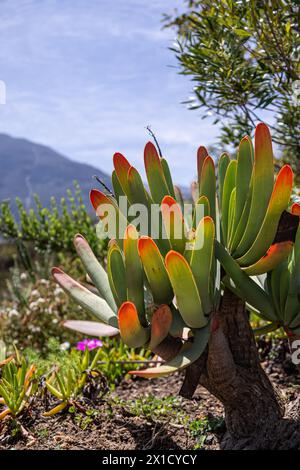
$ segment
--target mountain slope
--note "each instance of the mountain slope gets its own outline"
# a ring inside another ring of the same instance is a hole
[[[14,200],[16,196],[20,197],[27,209],[34,205],[33,194],[36,193],[40,196],[43,205],[49,205],[51,196],[55,196],[57,200],[66,195],[66,188],[73,188],[73,181],[77,180],[80,185],[85,203],[90,207],[88,200],[88,196],[90,188],[99,186],[99,184],[91,177],[96,174],[110,187],[110,177],[101,171],[89,165],[75,162],[60,154],[46,146],[34,143],[28,140],[21,138],[14,138],[5,134],[0,134],[0,170],[1,174],[0,193],[0,201],[9,198],[14,209]]]

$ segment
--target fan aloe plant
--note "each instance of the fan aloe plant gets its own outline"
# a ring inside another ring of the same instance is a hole
[[[145,145],[144,159],[149,191],[145,186],[139,173],[122,154],[116,153],[113,158],[112,184],[114,193],[108,194],[93,189],[90,194],[91,203],[100,219],[105,222],[108,208],[112,207],[116,215],[116,236],[110,241],[107,259],[107,271],[99,263],[85,239],[79,234],[74,239],[75,248],[97,293],[78,283],[58,268],[53,268],[53,276],[63,289],[101,322],[67,321],[66,326],[87,334],[112,336],[119,334],[124,342],[132,347],[146,346],[167,361],[162,366],[132,372],[137,375],[152,378],[187,368],[186,382],[202,382],[225,403],[226,408],[228,390],[218,390],[241,360],[236,357],[241,348],[243,335],[250,351],[241,356],[249,359],[249,368],[260,366],[250,338],[248,319],[242,316],[238,325],[234,324],[234,315],[227,316],[223,313],[229,309],[228,298],[233,295],[232,310],[246,304],[274,327],[285,326],[287,331],[298,333],[300,325],[300,307],[297,293],[300,237],[299,232],[294,247],[295,231],[299,213],[295,206],[290,214],[294,229],[278,236],[289,207],[294,174],[288,165],[283,166],[275,178],[274,161],[271,138],[268,127],[261,122],[255,129],[254,147],[249,136],[241,140],[236,159],[225,153],[219,159],[217,173],[213,160],[204,147],[199,147],[197,154],[198,181],[193,184],[193,217],[186,217],[182,196],[179,189],[173,184],[167,161],[159,155],[152,143]],[[158,217],[141,229],[141,223],[131,215],[130,209],[137,203],[150,210],[154,203],[160,207]],[[230,382],[238,379],[240,372],[238,368]],[[280,413],[274,399],[274,414]],[[207,375],[201,379],[203,363]],[[158,225],[153,235],[153,223]],[[120,203],[126,196],[126,204]]]

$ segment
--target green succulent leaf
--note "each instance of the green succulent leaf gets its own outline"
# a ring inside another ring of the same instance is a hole
[[[219,207],[221,211],[222,209],[222,200],[224,184],[225,177],[227,169],[228,166],[230,162],[230,158],[228,154],[229,153],[224,152],[220,157],[219,159],[218,166],[218,177],[219,203]]]
[[[143,326],[147,325],[145,314],[144,297],[144,282],[143,269],[138,251],[138,240],[139,236],[137,230],[133,225],[129,225],[126,230],[124,240],[124,247],[125,269],[127,285],[127,299],[135,305],[137,309],[140,321]]]
[[[148,142],[145,147],[144,155],[145,167],[146,172],[149,186],[153,202],[160,205],[164,196],[169,195],[169,189],[165,177],[162,165],[161,160],[154,145],[150,142]]]
[[[108,277],[106,272],[97,259],[94,254],[88,243],[82,235],[78,234],[74,237],[74,245],[79,256],[88,274],[101,295],[107,302],[113,311],[117,312],[117,307],[109,284]]]
[[[116,304],[119,308],[123,302],[127,301],[127,285],[125,268],[125,264],[123,255],[119,247],[116,243],[111,243],[108,251],[107,262],[107,268],[108,278],[111,290],[113,294]]]
[[[176,302],[181,315],[187,325],[192,328],[201,328],[207,324],[207,320],[204,314],[200,297],[194,277],[191,269],[185,258],[179,253],[171,250],[167,255],[165,260],[166,266],[169,276],[176,298]]]
[[[214,248],[214,244],[215,230],[214,223],[211,217],[207,216],[200,221],[195,234],[195,242],[191,258],[190,265],[200,296],[203,310],[206,315],[212,312],[212,304],[211,279]]]
[[[209,201],[211,216],[215,222],[216,218],[216,180],[214,163],[211,157],[207,156],[203,163],[201,174],[200,188],[199,196],[206,196]]]
[[[243,236],[237,247],[235,257],[239,257],[246,253],[255,239],[260,229],[265,216],[274,185],[274,169],[272,144],[269,129],[265,124],[261,123],[256,127],[255,134],[255,146],[253,172],[253,187],[251,204],[249,216]]]
[[[174,296],[172,287],[165,267],[163,258],[155,242],[149,237],[141,237],[138,242],[138,250],[145,272],[153,296],[154,302],[158,305],[171,303]]]
[[[161,377],[184,369],[190,365],[194,362],[201,356],[207,345],[210,333],[208,324],[207,326],[198,330],[194,330],[194,335],[193,342],[183,347],[179,354],[173,359],[162,365],[158,367],[150,368],[144,370],[132,371],[129,373],[137,376],[146,378],[150,378]]]

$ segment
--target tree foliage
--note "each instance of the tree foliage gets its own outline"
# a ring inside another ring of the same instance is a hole
[[[204,117],[212,115],[221,128],[220,140],[226,144],[238,143],[246,131],[250,133],[257,121],[265,121],[268,115],[274,141],[280,145],[286,160],[292,160],[300,170],[300,63],[299,59],[300,47],[299,29],[300,13],[299,2],[295,0],[245,0],[241,1],[223,0],[188,0],[186,10],[183,14],[165,15],[165,26],[175,28],[177,35],[176,45],[172,48],[179,62],[182,74],[190,75],[195,83],[193,99],[187,102],[191,109],[200,109]]]

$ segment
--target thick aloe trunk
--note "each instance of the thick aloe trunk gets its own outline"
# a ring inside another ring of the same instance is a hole
[[[250,449],[259,448],[300,448],[300,404],[298,400],[286,407],[286,414],[282,401],[263,370],[260,364],[254,337],[250,327],[244,303],[229,291],[225,291],[220,310],[213,319],[211,339],[206,353],[198,361],[187,369],[184,383],[181,390],[182,395],[188,397],[192,396],[199,382],[221,401],[224,406],[227,432],[221,447],[229,449],[246,448]]]

